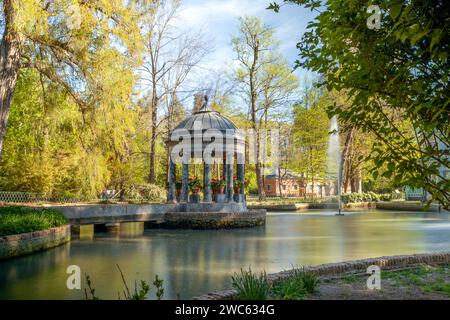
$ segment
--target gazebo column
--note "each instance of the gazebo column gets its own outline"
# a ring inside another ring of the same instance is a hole
[[[239,164],[238,162],[237,167],[237,179],[241,182],[242,186],[240,187],[239,194],[239,202],[244,202],[245,196],[245,185],[244,187],[245,179],[245,169],[244,164]]]
[[[229,154],[226,158],[226,164],[225,162],[226,172],[226,198],[227,202],[233,202],[233,156]]]
[[[170,157],[169,162],[169,167],[168,196],[168,202],[171,203],[175,203],[177,199],[176,198],[176,165],[172,160]]]
[[[206,202],[212,202],[212,198],[211,181],[211,164],[204,163],[204,197],[203,201]]]
[[[188,193],[189,173],[189,164],[183,161],[182,168],[182,185],[181,198],[181,202],[188,202]]]
[[[225,180],[227,176],[226,165],[226,156],[224,155],[222,163],[222,174],[220,178],[221,179],[223,177],[225,177]]]

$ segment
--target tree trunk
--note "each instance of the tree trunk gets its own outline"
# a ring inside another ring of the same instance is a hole
[[[259,42],[260,41],[256,40],[256,44],[253,49],[253,62],[249,73],[250,95],[251,110],[252,124],[257,136],[256,139],[256,151],[255,172],[257,181],[259,200],[265,200],[266,196],[264,188],[264,184],[261,173],[260,152],[260,141],[259,128],[257,128],[257,116],[256,105],[257,95],[255,85],[255,81],[256,65],[259,58]]]
[[[310,166],[311,178],[311,184],[312,182],[311,191],[311,197],[313,202],[314,202],[315,190],[315,181],[314,177],[315,173],[314,167],[314,163],[313,158],[314,160],[313,153],[313,149],[310,145],[309,150],[310,148],[310,160],[311,168]]]
[[[3,7],[5,19],[5,29],[3,38],[0,45],[0,160],[2,156],[4,138],[5,138],[7,122],[9,117],[12,98],[17,78],[18,72],[20,68],[21,50],[21,44],[19,34],[16,32],[14,24],[15,16],[15,12],[12,0],[3,0]]]
[[[152,115],[151,118],[151,131],[150,154],[150,160],[149,179],[149,183],[155,183],[156,179],[155,168],[155,161],[156,141],[157,119],[158,99],[156,89],[156,85],[153,85],[152,91],[151,108]]]
[[[280,198],[283,198],[282,187],[282,183],[283,181],[281,177],[281,169],[282,168],[278,167],[278,183]]]
[[[361,174],[361,170],[360,168],[356,168],[351,180],[352,181],[351,186],[351,192],[362,193],[362,183]]]

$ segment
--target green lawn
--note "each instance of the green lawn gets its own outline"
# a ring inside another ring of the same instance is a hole
[[[59,211],[52,209],[35,210],[31,208],[23,207],[0,207],[0,236],[5,236],[36,231],[64,225],[68,223],[67,219]]]

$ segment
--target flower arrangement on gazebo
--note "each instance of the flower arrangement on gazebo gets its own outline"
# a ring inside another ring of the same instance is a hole
[[[239,194],[242,187],[246,187],[248,184],[248,182],[244,179],[243,181],[239,179],[235,176],[233,178],[233,186],[234,194]]]
[[[179,199],[180,199],[182,187],[182,183],[181,179],[177,179],[175,183],[176,191],[176,198]]]
[[[200,180],[196,175],[195,177],[191,178],[189,178],[189,180],[188,184],[189,188],[193,195],[197,195],[202,188],[202,184]]]
[[[220,194],[224,194],[225,187],[226,185],[226,181],[225,177],[221,177],[223,178],[213,178],[211,182],[211,186],[213,193],[213,195]]]

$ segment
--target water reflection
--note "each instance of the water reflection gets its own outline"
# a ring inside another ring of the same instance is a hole
[[[153,280],[155,273],[164,278],[165,298],[176,298],[178,293],[184,298],[229,286],[230,275],[242,267],[250,266],[254,269],[273,272],[289,268],[293,265],[307,265],[376,256],[450,250],[450,222],[448,214],[379,212],[353,213],[338,217],[328,212],[316,211],[297,213],[280,213],[268,216],[267,226],[252,229],[199,231],[189,230],[144,230],[141,223],[132,223],[121,226],[119,234],[96,233],[93,241],[74,240],[71,244],[38,254],[0,263],[0,298],[15,299],[20,298],[43,299],[72,299],[83,298],[82,291],[70,291],[65,288],[66,275],[65,271],[68,265],[75,264],[91,276],[96,290],[101,297],[115,299],[124,286],[115,265],[119,264],[132,287],[135,279]]]
[[[120,224],[119,233],[121,237],[129,237],[131,238],[141,236],[144,234],[144,222],[125,222],[127,223],[122,223]]]
[[[88,225],[80,225],[79,235],[79,239],[82,240],[93,240],[94,238],[94,225],[92,224]]]

